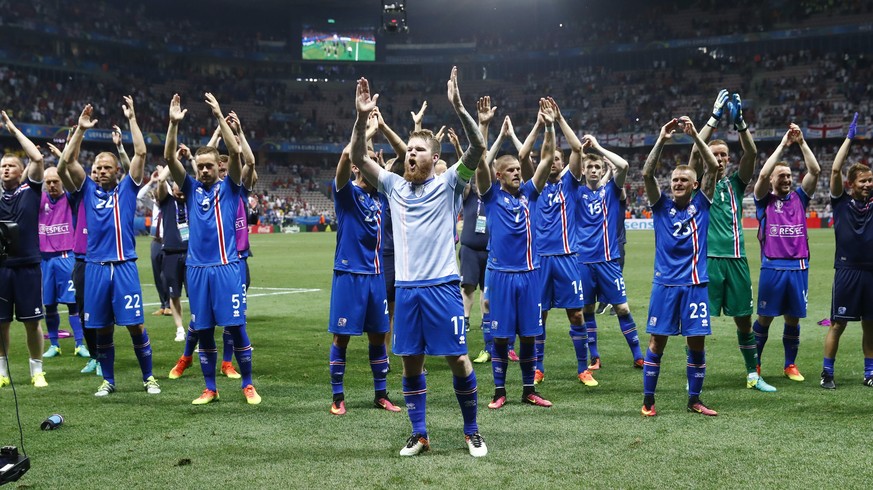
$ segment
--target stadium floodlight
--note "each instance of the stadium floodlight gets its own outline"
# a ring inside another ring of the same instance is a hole
[[[392,33],[404,33],[408,32],[405,1],[401,0],[382,0],[382,24],[385,32]]]

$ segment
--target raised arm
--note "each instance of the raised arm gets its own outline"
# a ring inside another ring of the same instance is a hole
[[[701,191],[711,202],[714,195],[718,165],[717,160],[706,142],[702,139],[688,116],[684,116],[679,119],[679,123],[685,133],[693,139],[695,147],[698,151],[705,166],[704,174],[697,179],[701,182]]]
[[[466,168],[471,171],[475,171],[479,165],[480,161],[486,150],[486,146],[485,141],[481,132],[477,126],[476,122],[463,106],[457,80],[457,67],[453,67],[450,77],[447,83],[447,92],[448,98],[460,120],[470,145],[466,151],[462,156],[461,160]]]
[[[407,148],[406,144],[385,122],[377,106],[372,112],[376,115],[379,130],[386,139],[394,151],[399,160],[405,161]]]
[[[179,123],[183,120],[187,112],[187,109],[182,109],[179,95],[175,93],[170,103],[169,114],[169,124],[165,144],[164,157],[174,181],[181,187],[185,181],[187,173],[177,154],[178,144],[177,140],[178,128]]]
[[[221,138],[222,140],[221,133],[221,127],[217,126],[212,135],[209,141],[207,142],[206,146],[218,149]]]
[[[461,144],[459,138],[452,128],[448,128],[448,138],[454,149],[455,150],[456,160],[460,161],[463,152],[462,151]]]
[[[760,200],[767,196],[770,191],[770,185],[769,181],[773,171],[775,169],[776,163],[780,161],[782,153],[793,141],[795,129],[796,125],[792,124],[789,129],[784,135],[781,141],[771,154],[763,166],[760,172],[754,188],[754,193],[755,199]]]
[[[843,194],[842,169],[846,161],[851,144],[857,130],[858,113],[856,111],[852,122],[849,127],[846,138],[839,149],[835,157],[832,167],[830,186],[830,192],[833,197],[838,197]]]
[[[521,148],[518,153],[518,157],[520,162],[522,179],[526,181],[532,179],[535,169],[531,157],[531,153],[539,133],[542,128],[544,123],[539,112],[538,111],[536,121],[530,132],[523,143]]]
[[[646,160],[642,171],[646,193],[650,204],[654,204],[661,198],[661,192],[655,176],[655,170],[659,162],[662,150],[667,141],[672,138],[673,133],[678,129],[679,125],[678,119],[674,118],[663,126],[660,131],[658,139],[649,154]]]
[[[234,111],[231,111],[226,118],[232,129],[239,139],[243,163],[242,166],[241,181],[245,189],[252,190],[256,184],[258,179],[256,168],[256,158],[246,138],[244,129],[242,128],[240,119]]]
[[[492,184],[492,169],[493,163],[499,152],[504,136],[502,131],[497,137],[485,156],[480,162],[476,171],[476,184],[480,196],[484,195],[490,188]]]
[[[424,101],[420,109],[417,113],[411,110],[411,114],[414,124],[414,131],[421,131],[423,118],[428,105],[426,100]]]
[[[606,160],[610,162],[613,168],[613,172],[616,185],[620,188],[623,188],[626,178],[628,172],[629,164],[626,160],[617,154],[601,146],[593,135],[586,135],[582,138],[590,143],[590,150],[601,155]]]
[[[744,183],[748,183],[753,177],[755,164],[757,160],[757,148],[752,135],[748,128],[748,124],[744,121],[742,111],[742,102],[738,93],[732,96],[736,111],[734,127],[738,132],[743,152],[739,163],[738,172],[739,177]]]
[[[227,175],[234,183],[239,185],[241,181],[242,168],[240,156],[241,152],[240,144],[235,137],[222,112],[219,103],[212,93],[208,92],[204,94],[206,103],[211,109],[213,115],[217,120],[219,124],[222,138],[224,139],[228,152],[229,161],[227,167]]]
[[[138,185],[142,185],[145,164],[147,153],[147,147],[141,130],[136,120],[132,96],[123,96],[125,104],[121,104],[125,116],[128,120],[134,147],[134,157],[130,160],[129,177]]]
[[[42,182],[44,170],[44,162],[42,154],[34,143],[16,127],[5,111],[0,112],[3,124],[7,129],[17,140],[27,156],[29,161],[24,174],[33,182]]]
[[[812,150],[806,142],[802,132],[798,126],[797,141],[799,144],[807,171],[801,182],[801,187],[808,197],[812,197],[815,192],[821,171],[821,167]]]
[[[167,180],[170,175],[170,170],[169,166],[158,165],[156,170],[152,175],[152,179],[155,183],[154,193],[156,202],[161,203],[169,194],[167,183]]]
[[[118,154],[119,162],[125,172],[129,172],[130,164],[130,159],[125,150],[123,143],[123,138],[121,130],[117,125],[113,125],[112,136],[112,140],[116,147]]]
[[[513,146],[518,154],[521,151],[523,144],[519,139],[514,131],[514,127],[512,123],[509,115],[506,115],[504,121],[501,131],[505,132],[504,136],[509,138],[513,145]]]
[[[581,161],[582,163],[583,144],[563,116],[556,102],[552,97],[548,97],[548,100],[556,112],[556,122],[560,127],[564,136],[571,150],[568,168],[572,175],[579,181],[582,177],[583,171]]]
[[[58,173],[62,180],[72,185],[72,192],[81,189],[83,183],[86,175],[84,169],[74,156],[78,156],[83,138],[86,130],[94,127],[98,121],[91,118],[93,108],[89,103],[83,110],[80,116],[76,127],[65,148],[61,158],[58,163]],[[66,177],[62,176],[66,173]]]
[[[351,160],[350,156],[351,146],[350,142],[344,149],[340,157],[336,168],[335,177],[335,186],[338,191],[348,184],[352,174],[351,169]]]
[[[498,106],[491,106],[491,101],[490,96],[482,96],[477,102],[477,112],[479,125],[479,129],[483,136],[484,141],[487,147],[488,137],[488,131],[490,124],[494,117]]]
[[[379,174],[381,167],[366,152],[366,127],[369,114],[376,106],[379,94],[370,95],[369,83],[366,78],[362,78],[357,81],[355,103],[357,116],[351,137],[350,152],[351,164],[357,166],[369,184],[378,189]]]
[[[555,120],[555,111],[553,107],[547,99],[543,98],[540,101],[540,113],[543,120],[545,129],[543,142],[541,149],[540,160],[536,168],[532,181],[537,192],[541,192],[547,181],[554,158],[556,143],[554,124]]]

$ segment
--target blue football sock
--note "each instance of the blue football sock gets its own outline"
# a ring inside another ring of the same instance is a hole
[[[827,375],[832,376],[834,375],[834,365],[835,359],[831,358],[823,357],[823,370]]]
[[[660,366],[662,355],[656,355],[649,349],[647,349],[644,359],[643,374],[643,381],[644,395],[654,395],[660,373]]]
[[[48,335],[51,345],[59,348],[59,333],[60,319],[58,311],[57,304],[53,304],[49,305],[45,305],[45,321]]]
[[[628,315],[622,316],[618,316],[618,319],[621,330],[633,355],[635,361],[642,358],[642,356],[636,325],[631,314],[629,312]]]
[[[242,389],[249,385],[253,384],[252,377],[252,348],[247,333],[245,325],[226,327],[230,332],[233,338],[234,352],[239,368],[239,372],[242,377],[241,385]]]
[[[686,369],[688,385],[688,393],[689,397],[698,396],[700,395],[705,377],[706,368],[705,359],[705,350],[701,351],[696,351],[688,349],[687,354],[687,367]]]
[[[523,387],[530,388],[534,386],[536,351],[535,343],[520,342],[519,359],[519,363],[523,385]]]
[[[410,377],[403,377],[402,382],[403,394],[409,418],[412,425],[412,430],[413,434],[420,434],[427,438],[426,419],[426,401],[427,397],[426,378],[424,374],[420,374]]]
[[[73,333],[77,348],[83,344],[84,335],[83,330],[79,316],[78,306],[74,303],[67,304],[68,309],[69,323]]]
[[[869,358],[865,357],[864,360],[864,375],[865,379],[870,377],[873,376],[873,358]]]
[[[535,337],[535,354],[536,358],[535,365],[535,369],[544,372],[544,357],[546,337],[546,333],[545,324],[543,326],[543,333]]]
[[[388,362],[387,349],[385,344],[375,345],[370,344],[369,347],[369,358],[371,370],[373,375],[374,387],[374,391],[378,394],[387,392],[387,382]]]
[[[464,425],[464,433],[468,435],[478,432],[477,418],[478,396],[477,380],[475,372],[471,372],[469,376],[465,377],[453,376],[453,383],[456,396],[461,409]]]
[[[194,328],[192,323],[190,322],[187,330],[185,344],[183,350],[183,356],[188,357],[192,357],[194,352],[197,347],[199,336],[197,332]]]
[[[508,350],[515,350],[516,336],[514,336],[510,338],[508,340]]]
[[[491,327],[490,314],[483,318],[482,324],[482,328],[484,344],[484,350],[493,356],[493,346],[494,344]]]
[[[136,357],[139,363],[144,381],[153,375],[152,368],[152,351],[148,334],[144,326],[142,334],[135,334],[131,333],[131,338]]]
[[[106,335],[98,333],[97,336],[97,347],[98,357],[104,380],[105,380],[114,385],[115,383],[114,374],[115,349],[113,341],[113,333],[108,334]]]
[[[505,383],[506,373],[508,366],[508,344],[505,342],[494,342],[493,347],[493,352],[491,361],[492,365],[493,377],[495,387],[499,389],[505,388]]]
[[[223,332],[222,338],[223,342],[223,351],[222,362],[231,362],[234,354],[234,344],[232,335],[226,327]]]
[[[798,351],[800,340],[800,325],[792,326],[785,323],[783,333],[783,345],[785,353],[785,367],[795,363]]]
[[[342,347],[339,347],[332,343],[330,349],[329,359],[330,381],[333,395],[335,396],[344,393],[344,389],[343,385],[346,360],[346,348]]]
[[[767,341],[768,340],[769,326],[765,327],[756,320],[753,325],[753,331],[755,335],[755,339],[757,352],[758,356],[758,365],[761,366],[762,352]]]
[[[588,346],[591,359],[600,357],[597,344],[597,326],[594,313],[583,313],[588,340]]]
[[[586,328],[582,325],[571,325],[569,333],[575,350],[577,361],[577,375],[588,369],[588,338]]]
[[[214,337],[214,326],[207,329],[197,331],[200,346],[199,350],[199,354],[201,369],[204,377],[206,388],[213,391],[217,391],[216,380],[217,348]]]

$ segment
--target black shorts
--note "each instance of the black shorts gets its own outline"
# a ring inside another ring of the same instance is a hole
[[[833,282],[832,297],[831,319],[843,321],[873,320],[873,271],[854,269],[836,269]]]
[[[7,323],[12,321],[13,315],[19,321],[34,321],[42,319],[44,315],[42,292],[42,275],[40,263],[12,267],[0,267],[0,322]]]
[[[182,294],[182,288],[185,283],[185,268],[187,252],[170,252],[164,251],[162,263],[162,271],[167,288],[169,298],[179,298]]]
[[[395,262],[394,255],[383,255],[383,272],[387,295],[387,301],[391,303],[395,302]]]
[[[485,286],[485,273],[488,257],[488,251],[479,251],[461,244],[459,252],[460,261],[461,285],[478,285],[479,289],[483,290]]]

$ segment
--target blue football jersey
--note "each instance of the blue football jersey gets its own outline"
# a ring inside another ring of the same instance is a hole
[[[836,243],[834,268],[839,269],[845,268],[867,270],[873,270],[873,258],[870,253],[873,249],[873,197],[863,201],[857,201],[844,192],[838,197],[831,197]]]
[[[0,220],[17,222],[19,229],[19,241],[17,253],[11,253],[5,261],[4,266],[15,266],[39,264],[41,259],[39,244],[38,221],[40,202],[42,195],[42,183],[35,183],[26,176],[21,185],[10,191],[2,189],[2,197],[0,197]]]
[[[331,183],[331,190],[333,195],[338,227],[336,238],[337,244],[335,253],[334,270],[364,274],[379,274],[383,272],[382,255],[383,210],[386,206],[383,195],[377,192],[369,193],[350,181],[337,191],[335,179]]]
[[[489,249],[488,268],[501,271],[528,271],[536,269],[540,264],[535,248],[535,231],[531,222],[531,211],[535,210],[539,194],[530,180],[521,186],[517,197],[505,191],[495,182],[481,198],[485,204],[486,218],[489,225]]]
[[[189,242],[186,266],[205,266],[222,265],[237,262],[238,258],[236,242],[235,221],[243,188],[228,178],[215,183],[207,190],[202,183],[187,175],[181,189],[185,195],[189,226]]]
[[[577,212],[578,194],[580,185],[571,172],[566,171],[556,183],[547,182],[544,187],[537,202],[535,215],[536,235],[536,250],[539,255],[568,255],[574,253],[577,247]]]
[[[708,282],[707,268],[707,247],[706,240],[709,224],[709,211],[711,203],[702,192],[696,192],[688,206],[682,209],[677,208],[673,200],[663,195],[652,207],[655,237],[654,283],[670,286],[697,285]]]
[[[583,263],[594,263],[620,259],[620,225],[623,225],[623,217],[620,207],[621,190],[612,179],[603,186],[596,190],[592,190],[585,185],[579,186],[578,203],[577,251]]]
[[[123,177],[117,186],[108,192],[88,176],[86,176],[81,188],[75,192],[76,198],[84,206],[87,225],[87,246],[86,261],[98,263],[103,262],[117,262],[136,259],[134,222],[137,202],[137,194],[140,187],[128,176]]]

